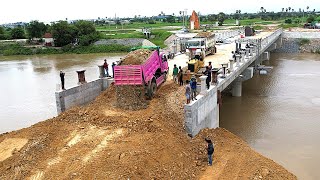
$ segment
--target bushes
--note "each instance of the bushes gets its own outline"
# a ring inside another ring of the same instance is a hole
[[[287,24],[292,24],[292,19],[286,19],[285,22]]]
[[[300,46],[310,43],[310,39],[303,38],[299,40],[299,44]]]
[[[46,54],[58,54],[71,53],[82,54],[97,53],[101,53],[122,52],[129,52],[129,51],[132,47],[114,44],[112,45],[99,45],[81,46],[77,46],[67,45],[61,48],[35,48],[25,47],[21,45],[17,44],[5,44],[7,45],[2,44],[1,46],[0,44],[0,55],[8,56],[13,55],[25,55]]]

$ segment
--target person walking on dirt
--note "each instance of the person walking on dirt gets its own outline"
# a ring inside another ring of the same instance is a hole
[[[185,93],[187,101],[187,105],[188,104],[190,103],[191,89],[189,82],[189,80],[186,80],[186,84],[185,91],[186,89]]]
[[[103,66],[106,72],[106,76],[109,77],[108,68],[108,64],[105,58]]]
[[[180,86],[183,86],[183,71],[180,65],[179,67],[178,80]]]
[[[194,100],[198,100],[196,99],[197,93],[197,88],[196,90],[197,86],[197,82],[195,77],[193,76],[192,76],[190,84],[191,88],[191,96],[192,102]]]
[[[173,79],[175,83],[178,83],[178,77],[177,79],[178,73],[178,69],[176,65],[177,64],[174,64],[173,73]]]
[[[60,73],[60,77],[62,88],[62,90],[65,90],[65,85],[64,87],[65,83],[65,77],[64,79],[65,74],[61,69]]]
[[[210,139],[209,138],[205,138],[205,140],[208,144],[207,150],[208,158],[208,165],[211,166],[212,166],[212,156],[214,152],[214,145]]]

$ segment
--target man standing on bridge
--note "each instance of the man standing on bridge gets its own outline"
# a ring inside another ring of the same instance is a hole
[[[209,138],[205,138],[205,140],[208,144],[207,150],[208,156],[208,165],[211,166],[212,166],[212,156],[214,152],[214,144],[212,142]]]
[[[65,74],[61,69],[60,74],[60,76],[62,88],[62,90],[65,90],[64,83],[65,85],[65,79],[64,78]]]
[[[106,72],[106,76],[109,77],[108,68],[108,64],[105,58],[103,66]]]

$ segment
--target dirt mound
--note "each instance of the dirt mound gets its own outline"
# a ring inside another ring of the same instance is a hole
[[[159,88],[156,96],[146,109],[135,111],[119,109],[113,106],[117,99],[114,85],[105,91],[92,103],[84,107],[75,107],[63,113],[56,117],[18,131],[0,135],[0,143],[9,138],[19,138],[28,139],[27,143],[19,150],[14,151],[13,155],[0,163],[0,179],[129,179],[197,179],[201,178],[216,179],[253,179],[262,177],[269,179],[296,179],[296,177],[277,164],[253,151],[246,143],[226,130],[220,128],[213,130],[205,130],[193,139],[189,138],[184,129],[184,120],[183,105],[185,100],[182,88],[171,82],[167,82]],[[208,136],[216,143],[213,167],[207,167],[206,144],[203,139]]]
[[[115,87],[116,91],[116,95],[117,101],[115,105],[120,108],[125,109],[134,110],[143,109],[147,108],[149,102],[146,99],[144,86],[122,85],[124,86],[117,86]]]
[[[198,33],[195,37],[204,38],[210,37],[214,35],[214,33],[210,32],[202,32]]]
[[[151,54],[153,52],[147,49],[139,49],[134,51],[133,51],[129,53],[123,58],[119,64],[120,65],[139,65],[144,64]]]

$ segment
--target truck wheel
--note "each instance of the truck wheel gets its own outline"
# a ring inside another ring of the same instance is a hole
[[[150,100],[152,99],[156,91],[157,87],[156,83],[154,82],[150,83],[149,81],[147,92],[147,99]]]
[[[167,78],[167,73],[164,73],[164,82],[166,82]]]

